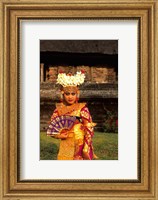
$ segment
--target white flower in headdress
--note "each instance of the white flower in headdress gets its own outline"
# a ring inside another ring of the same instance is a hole
[[[60,73],[58,74],[57,83],[58,84],[62,85],[63,87],[72,86],[78,86],[84,83],[85,75],[83,70],[79,72],[78,72],[74,75],[69,74],[67,75],[64,73]]]

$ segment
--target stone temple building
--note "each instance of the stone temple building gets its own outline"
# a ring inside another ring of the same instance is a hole
[[[73,74],[83,69],[86,71],[86,77],[85,82],[80,88],[80,102],[87,102],[87,104],[93,119],[93,121],[97,123],[96,130],[100,131],[104,131],[105,120],[108,111],[113,111],[118,112],[118,40],[51,40],[41,40],[40,43],[40,128],[42,132],[46,130],[52,114],[55,107],[55,103],[59,102],[60,96],[59,87],[56,83],[57,76],[60,70],[64,71],[66,73],[71,73]]]

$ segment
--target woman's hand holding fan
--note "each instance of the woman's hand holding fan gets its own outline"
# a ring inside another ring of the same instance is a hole
[[[52,137],[58,139],[66,139],[68,136],[68,130],[64,129],[62,131],[61,130],[59,134],[52,134],[51,138]]]
[[[47,130],[47,136],[49,136],[59,139],[66,139],[68,136],[68,132],[73,126],[76,120],[76,117],[74,116],[59,116],[61,117],[57,117],[53,120],[51,122]]]

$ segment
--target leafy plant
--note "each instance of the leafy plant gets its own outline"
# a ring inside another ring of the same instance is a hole
[[[107,110],[105,116],[104,130],[105,132],[114,133],[118,133],[118,112],[116,111],[110,110],[112,111]]]

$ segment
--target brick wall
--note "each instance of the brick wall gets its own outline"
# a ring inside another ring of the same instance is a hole
[[[47,69],[48,70],[44,70],[44,78],[45,82],[50,82],[55,83],[57,78],[57,76],[60,71],[61,70],[65,72],[66,73],[70,73],[74,74],[77,72],[75,71],[80,71],[83,69],[85,70],[86,76],[85,82],[103,83],[116,83],[117,81],[117,75],[115,70],[113,67],[101,66],[103,67],[95,66],[74,66],[76,67],[70,66],[57,66],[49,65]],[[41,80],[43,80],[42,77]]]

